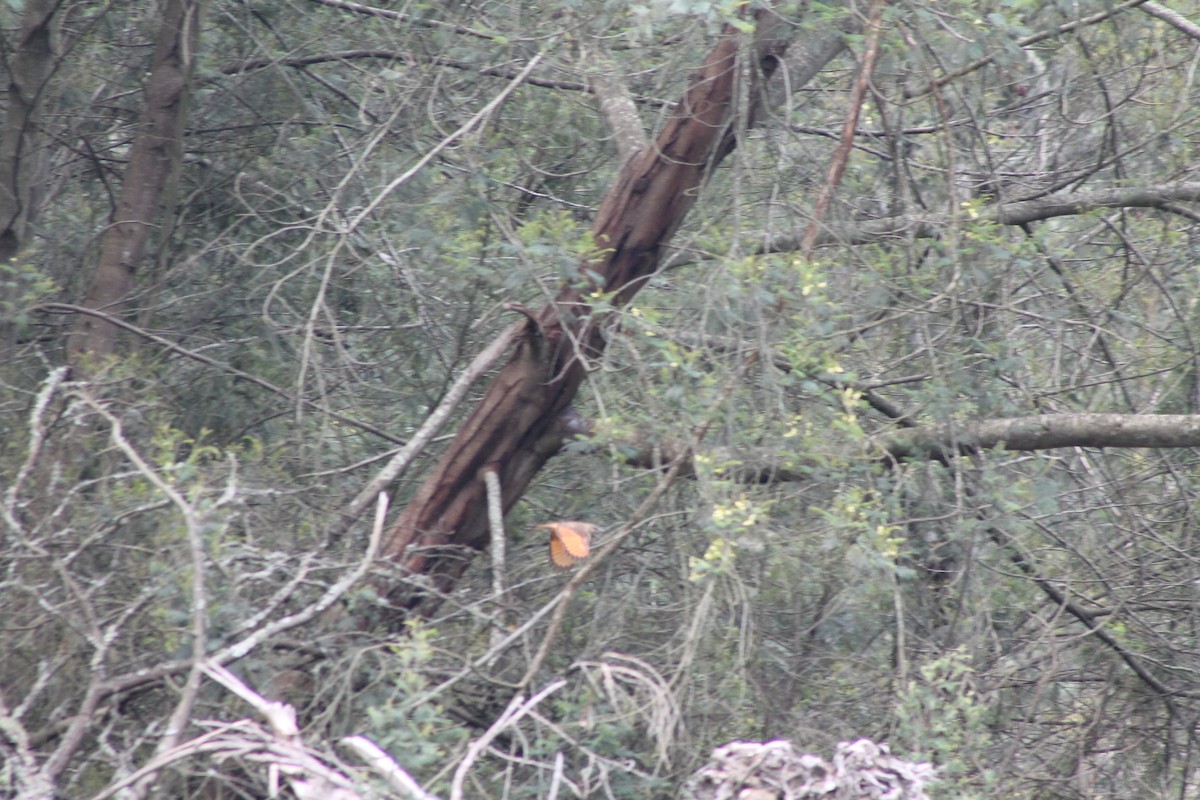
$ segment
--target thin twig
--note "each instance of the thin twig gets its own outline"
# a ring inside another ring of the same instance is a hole
[[[842,128],[841,136],[828,170],[826,180],[814,205],[811,222],[801,244],[800,251],[803,258],[808,258],[816,241],[833,196],[841,182],[851,153],[861,111],[869,86],[878,52],[881,32],[881,17],[884,0],[872,0],[869,11],[867,43],[859,73],[853,87],[848,103],[848,109]]]
[[[506,709],[490,728],[469,746],[467,753],[456,769],[452,782],[450,800],[460,800],[464,797],[463,786],[468,772],[475,762],[496,737],[534,709],[548,696],[566,685],[566,680],[557,680],[541,690],[527,701],[519,694],[514,696]]]
[[[530,74],[543,58],[545,53],[539,53],[532,58],[522,71],[515,76],[495,97],[474,115],[427,152],[411,167],[392,181],[372,199],[366,207],[350,221],[345,233],[352,233],[377,209],[388,196],[418,173],[431,161],[444,150],[490,116],[506,99]]]
[[[417,15],[369,6],[346,0],[310,0],[314,2],[329,7],[374,17],[396,21],[427,28],[444,30],[459,34],[492,41],[499,39],[499,35],[452,23],[442,21],[422,15]]]
[[[59,303],[43,303],[33,307],[34,312],[40,310],[67,312],[92,316],[160,345],[171,352],[218,369],[227,374],[260,387],[289,401],[317,411],[330,417],[398,445],[402,445],[406,442],[370,424],[341,414],[313,401],[297,396],[261,378],[185,348],[167,339],[151,333],[118,317],[97,310],[71,304]]]
[[[383,776],[402,796],[411,800],[439,800],[437,796],[425,791],[415,779],[401,767],[384,751],[373,742],[365,737],[356,735],[342,738],[340,742],[353,750],[375,771]]]
[[[489,520],[493,599],[497,606],[497,621],[501,624],[491,626],[491,647],[495,648],[504,636],[505,613],[504,608],[505,599],[506,539],[503,518],[503,506],[502,489],[498,472],[493,468],[484,469],[483,476],[487,492],[487,508]]]
[[[60,385],[66,378],[69,372],[69,366],[60,366],[50,372],[37,394],[29,416],[29,443],[24,461],[4,494],[4,513],[5,519],[14,534],[22,530],[23,526],[17,516],[17,501],[23,484],[28,477],[41,452],[46,432],[45,416],[51,400]]]
[[[644,520],[654,508],[678,475],[687,459],[679,458],[670,467],[668,471],[615,535],[592,555],[568,582],[559,595],[559,600],[545,634],[524,676],[518,684],[522,688],[530,685],[548,654],[551,646],[565,618],[571,597],[592,574]]]
[[[519,323],[512,326],[497,337],[462,370],[437,407],[408,441],[358,494],[326,532],[326,541],[330,542],[340,537],[375,498],[404,473],[418,454],[428,445],[449,419],[475,382],[503,356],[523,326]]]
[[[1111,6],[1104,11],[1022,38],[1016,42],[1016,47],[1021,48],[1085,27],[1102,22],[1122,12],[1145,4],[1149,0],[1126,0],[1126,2]],[[986,66],[1011,51],[1004,49],[980,58],[946,74],[917,89],[905,92],[904,97],[907,101],[933,92],[950,82]]]
[[[183,519],[191,562],[191,631],[193,664],[183,689],[154,752],[158,757],[176,749],[189,721],[200,690],[200,666],[204,657],[207,640],[207,625],[206,552],[200,530],[203,516],[158,471],[147,462],[125,437],[121,420],[92,398],[84,396],[83,401],[110,424],[110,438],[139,472],[176,506]],[[150,773],[131,787],[129,794],[130,798],[142,798],[150,791],[156,773]]]
[[[350,573],[328,588],[318,600],[299,611],[265,626],[252,634],[216,652],[210,659],[220,664],[243,657],[267,639],[289,629],[305,624],[318,616],[334,604],[353,586],[364,578],[374,564],[378,553],[388,506],[388,496],[381,492],[378,496],[378,505],[367,550],[357,567]]]

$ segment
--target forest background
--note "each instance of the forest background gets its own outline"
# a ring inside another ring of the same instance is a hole
[[[0,6],[4,94],[0,179],[0,794],[22,797],[265,797],[282,781],[299,797],[672,797],[721,742],[786,738],[815,754],[864,736],[940,770],[934,797],[1194,797],[1200,777],[1200,270],[1200,28],[1195,0],[745,2],[738,0],[357,3],[346,0],[139,0],[127,3],[14,0]],[[564,520],[591,534],[590,556],[564,571],[545,552]]]

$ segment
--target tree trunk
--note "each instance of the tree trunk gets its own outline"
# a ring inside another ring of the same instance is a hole
[[[26,227],[32,221],[36,208],[36,166],[39,135],[37,121],[37,114],[54,61],[51,23],[63,0],[29,0],[25,6],[21,27],[13,56],[8,61],[4,131],[0,136],[0,265],[13,260],[25,242]]]
[[[119,315],[134,286],[134,278],[159,211],[161,197],[181,154],[186,105],[186,91],[198,37],[200,0],[167,0],[155,47],[150,74],[145,91],[145,106],[130,153],[113,222],[102,236],[99,261],[83,306]],[[106,320],[86,315],[78,315],[67,343],[69,360],[78,367],[85,356],[100,357],[114,353],[118,328]]]
[[[629,302],[657,270],[666,245],[696,201],[698,187],[736,144],[734,118],[740,89],[745,88],[754,105],[764,78],[769,76],[786,47],[786,25],[771,14],[758,12],[750,87],[739,86],[739,34],[728,25],[655,142],[635,155],[621,171],[597,213],[592,232],[602,257],[581,266],[579,278],[561,289],[555,301],[535,313],[521,310],[528,317],[516,349],[387,535],[382,555],[402,567],[407,575],[427,575],[435,592],[448,591],[474,554],[488,545],[488,529],[483,471],[494,470],[499,474],[506,514],[522,495],[536,473],[562,446],[566,426],[560,419],[587,373],[590,362],[603,354],[611,313],[592,305],[598,288],[616,308]],[[393,583],[382,590],[398,606],[412,607],[419,598]]]

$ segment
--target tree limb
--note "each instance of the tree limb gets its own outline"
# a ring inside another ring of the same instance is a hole
[[[975,222],[1005,225],[1019,225],[1058,217],[1085,214],[1098,209],[1139,207],[1165,209],[1170,204],[1180,202],[1200,202],[1200,182],[1182,182],[1141,187],[1106,189],[984,207],[968,215]],[[829,226],[815,239],[814,246],[843,245],[860,245],[896,238],[938,238],[952,222],[947,215],[914,214]],[[771,238],[760,249],[759,253],[790,252],[801,249],[803,234],[797,230]]]
[[[54,66],[53,21],[64,0],[34,0],[24,4],[20,30],[15,40],[14,53],[7,60],[7,78],[4,128],[0,138],[0,265],[15,257],[25,242],[27,225],[32,221],[37,209],[38,182],[34,179],[38,145],[42,138],[39,110],[46,93],[46,82]]]
[[[1107,448],[1200,448],[1200,415],[1139,415],[1082,413],[1033,416],[922,426],[876,435],[868,440],[867,451],[884,457],[890,462],[907,459],[945,461],[955,457],[992,449],[1011,451],[1036,451],[1074,447]],[[822,463],[801,453],[723,448],[704,453],[706,462],[718,465],[717,477],[743,484],[772,484],[807,480]],[[628,466],[655,470],[664,462],[678,461],[680,477],[695,477],[696,469],[690,448],[668,442],[637,450],[623,459]]]
[[[483,67],[476,63],[440,55],[428,56],[408,51],[404,52],[376,48],[328,52],[299,56],[274,58],[268,57],[256,58],[226,65],[219,70],[224,75],[236,75],[276,66],[299,68],[318,64],[368,59],[402,62],[408,64],[425,64],[471,72],[481,75],[512,80],[521,72],[517,69],[497,66]],[[577,92],[595,93],[595,86],[589,82],[554,79],[530,75],[522,80],[523,85]],[[647,96],[631,95],[633,101],[638,105],[654,108],[674,108],[675,102]]]
[[[868,23],[867,43],[861,62],[859,73],[852,87],[847,112],[837,146],[831,159],[825,182],[815,202],[809,223],[800,247],[802,257],[808,258],[818,238],[821,226],[833,197],[842,180],[854,142],[854,136],[871,79],[879,46],[883,0],[871,0]]]
[[[1126,10],[1145,4],[1149,0],[1127,0],[1119,4],[1111,5],[1105,10],[1023,38],[1016,42],[1017,47],[1024,48],[1037,43],[1075,30],[1102,22]],[[930,82],[923,87],[905,92],[904,99],[913,99],[935,91],[953,80],[971,73],[993,62],[1009,50],[999,50],[994,53],[980,58],[946,74]]]
[[[651,147],[645,148],[626,164],[598,210],[592,230],[599,252],[579,265],[579,274],[563,284],[556,298],[523,326],[521,342],[391,528],[382,554],[410,574],[430,577],[433,598],[450,588],[475,552],[485,548],[489,540],[482,469],[495,468],[502,486],[504,511],[510,510],[543,465],[560,450],[567,432],[560,421],[592,364],[607,346],[608,332],[617,318],[610,309],[626,305],[659,269],[666,244],[689,212],[705,179],[737,144],[735,119],[740,35],[731,24],[709,53],[703,67]],[[783,19],[756,12],[755,68],[749,71],[754,82],[773,73],[787,42]],[[411,608],[423,598],[406,593],[406,581],[380,587],[400,607]],[[749,97],[761,96],[751,87]]]
[[[1200,26],[1176,12],[1151,0],[1141,5],[1141,9],[1152,16],[1164,21],[1192,38],[1200,40]]]
[[[1071,447],[1168,448],[1200,447],[1200,415],[1144,415],[1069,413],[941,424],[892,433],[880,440],[879,445],[891,458],[941,458],[958,454],[996,448],[1012,451],[1032,451]]]
[[[647,146],[648,140],[633,97],[627,84],[620,78],[615,64],[599,42],[589,43],[581,55],[589,68],[591,79],[591,88],[598,101],[600,109],[613,133],[622,165],[638,152]]]
[[[402,22],[426,28],[446,30],[463,35],[489,40],[495,40],[500,37],[494,34],[464,26],[425,17],[387,9],[376,8],[347,0],[310,0],[314,3],[367,16]]]

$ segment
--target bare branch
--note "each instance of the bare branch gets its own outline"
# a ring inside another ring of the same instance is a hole
[[[464,123],[428,151],[407,170],[388,184],[382,191],[378,192],[372,200],[348,225],[347,233],[352,232],[358,228],[392,192],[407,182],[447,147],[472,130],[484,120],[488,118],[521,83],[525,81],[544,56],[540,53],[529,60],[528,64],[496,96]]]
[[[386,493],[380,493],[371,534],[366,552],[356,568],[327,589],[317,601],[294,613],[267,625],[235,643],[222,648],[210,657],[210,661],[217,663],[226,663],[230,660],[240,659],[268,639],[290,629],[310,622],[332,606],[351,588],[367,575],[378,553],[388,506],[388,499]]]
[[[1072,447],[1109,448],[1177,448],[1200,447],[1200,415],[1061,414],[988,420],[918,427],[876,435],[871,441],[876,452],[882,452],[889,460],[920,459],[944,461],[957,456],[997,448],[1009,451],[1037,451]],[[719,478],[745,484],[772,484],[807,480],[822,463],[803,454],[720,449],[705,452],[706,463],[724,465],[718,471]],[[692,451],[685,446],[660,443],[654,449],[644,448],[624,457],[626,465],[644,469],[658,469],[664,461],[674,461],[678,466],[680,477],[696,477]]]
[[[873,71],[879,46],[883,0],[872,0],[869,12],[867,42],[858,75],[853,85],[838,145],[835,149],[828,170],[826,180],[815,202],[808,227],[800,246],[801,255],[807,258],[814,246],[833,196],[841,182],[854,144],[854,136]]]
[[[49,798],[55,796],[53,780],[38,768],[38,762],[28,733],[18,716],[10,710],[2,691],[0,691],[0,751],[8,756],[6,760],[11,773],[11,779],[17,790],[17,797],[39,798]]]
[[[355,13],[378,18],[404,22],[421,27],[445,30],[464,35],[489,40],[498,39],[496,35],[468,27],[391,10],[378,8],[344,0],[310,0],[318,4]]]
[[[119,318],[94,309],[63,303],[44,303],[36,306],[31,310],[62,311],[95,317],[163,347],[182,356],[217,369],[224,373],[257,386],[286,399],[291,403],[304,406],[359,429],[368,432],[394,444],[404,445],[405,441],[373,425],[347,416],[305,398],[296,396],[264,379],[183,347],[165,338],[158,336]]]
[[[502,489],[497,471],[489,468],[484,470],[483,475],[487,492],[488,516],[491,536],[490,544],[492,575],[492,584],[494,600],[499,605],[501,621],[504,616],[504,600],[506,581],[505,577],[506,567],[506,540],[504,521]],[[491,633],[491,643],[494,648],[503,639],[504,631],[500,626],[493,626]]]
[[[1016,42],[1016,46],[1022,48],[1050,39],[1075,30],[1102,22],[1129,9],[1143,5],[1149,0],[1128,0],[1109,7],[1104,11],[1022,38]],[[938,78],[921,88],[905,92],[904,97],[910,100],[930,93],[958,78],[971,73],[991,63],[1001,56],[1003,51],[999,51],[990,55],[982,57]]]
[[[505,711],[486,732],[470,745],[466,754],[456,769],[452,782],[450,800],[460,800],[464,797],[463,786],[467,774],[474,763],[495,738],[532,711],[547,697],[567,684],[565,680],[558,680],[545,687],[527,700],[519,694],[513,697]]]
[[[375,498],[404,473],[418,454],[423,450],[442,428],[477,380],[498,361],[515,340],[521,326],[515,324],[495,339],[482,351],[471,362],[458,376],[439,404],[407,443],[375,476],[360,492],[326,533],[326,540],[331,541],[340,537]]]
[[[1141,6],[1142,10],[1151,15],[1166,22],[1194,39],[1200,40],[1200,26],[1178,13],[1150,0]]]
[[[425,791],[410,774],[401,767],[384,751],[373,742],[365,737],[356,735],[343,738],[340,742],[353,750],[368,763],[371,768],[383,776],[400,792],[402,797],[412,800],[439,800],[436,796]]]
[[[1086,414],[1081,413],[1020,417],[936,425],[889,434],[880,441],[880,447],[892,458],[941,458],[959,453],[997,448],[1013,451],[1033,451],[1070,447],[1167,448],[1200,447],[1200,415],[1154,415]]]
[[[616,65],[599,42],[593,42],[583,52],[582,57],[590,71],[592,88],[598,100],[600,109],[613,133],[622,165],[648,145],[648,140],[633,97],[626,83],[619,77]]]
[[[1057,217],[1085,214],[1098,209],[1139,207],[1168,209],[1169,204],[1180,202],[1200,202],[1200,183],[1185,182],[1125,189],[1106,189],[1063,196],[1016,202],[982,208],[966,217],[976,222],[1006,225],[1020,225]],[[866,244],[894,238],[938,238],[952,223],[945,215],[905,215],[828,227],[815,239],[814,246]],[[799,251],[802,245],[800,232],[794,231],[772,238],[760,249],[760,253]]]
[[[17,512],[19,496],[23,485],[37,461],[44,443],[46,432],[45,416],[51,400],[62,383],[68,375],[69,369],[64,366],[55,369],[49,374],[37,394],[29,416],[29,440],[24,461],[3,496],[3,510],[5,519],[13,533],[19,532],[23,527]]]

